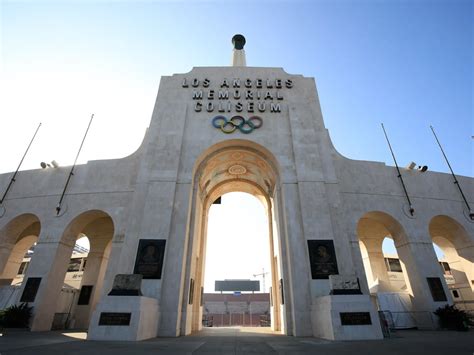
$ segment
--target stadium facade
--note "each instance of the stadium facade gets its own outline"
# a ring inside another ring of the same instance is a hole
[[[264,204],[268,217],[271,264],[271,328],[286,335],[323,337],[329,339],[376,339],[382,336],[376,305],[370,299],[370,289],[376,282],[382,290],[388,278],[381,243],[388,235],[394,240],[404,273],[413,316],[419,328],[435,328],[432,311],[453,301],[433,248],[435,241],[466,277],[471,291],[474,287],[474,224],[464,201],[449,174],[403,169],[402,176],[409,191],[414,214],[410,209],[396,169],[379,162],[351,160],[337,153],[324,124],[314,79],[286,73],[282,68],[246,67],[243,38],[236,36],[233,63],[230,67],[195,67],[188,73],[162,77],[150,125],[139,149],[127,158],[89,162],[76,168],[59,214],[55,210],[70,169],[61,167],[20,172],[0,210],[0,271],[3,284],[8,284],[15,276],[25,252],[36,241],[35,252],[22,284],[21,299],[34,307],[31,331],[51,330],[56,304],[76,239],[84,234],[90,239],[90,250],[82,279],[81,302],[75,309],[75,327],[89,329],[88,339],[139,340],[157,336],[183,336],[202,329],[202,304],[208,211],[212,203],[226,192],[239,191],[253,194]],[[110,295],[117,274],[141,274],[143,278],[138,295]],[[458,177],[469,203],[474,203],[474,179]],[[0,176],[0,187],[3,191],[10,181],[11,173]],[[232,215],[229,224],[246,222]]]

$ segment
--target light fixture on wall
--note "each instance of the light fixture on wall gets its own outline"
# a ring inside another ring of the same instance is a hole
[[[428,170],[428,166],[425,165],[425,166],[418,165],[418,168],[416,163],[412,161],[406,167],[407,170],[415,170],[415,169],[420,172],[426,172]]]
[[[58,161],[53,160],[52,159],[51,164],[45,162],[41,162],[40,165],[42,169],[51,168],[51,167],[56,168],[60,167],[58,166],[60,165],[56,162]]]

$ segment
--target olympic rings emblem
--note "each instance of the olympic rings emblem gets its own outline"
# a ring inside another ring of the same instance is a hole
[[[229,121],[225,116],[220,115],[212,118],[212,123],[213,127],[220,129],[223,133],[228,134],[233,133],[238,128],[242,134],[247,134],[251,133],[254,129],[258,129],[263,125],[263,121],[261,117],[257,116],[252,116],[247,120],[241,116],[237,115],[233,116]]]

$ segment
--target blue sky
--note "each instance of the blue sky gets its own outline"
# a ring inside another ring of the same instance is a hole
[[[315,77],[325,121],[337,150],[346,156],[356,159],[382,161],[393,164],[379,124],[384,122],[401,166],[413,160],[436,171],[448,171],[429,129],[430,123],[435,127],[457,174],[474,176],[473,157],[473,8],[472,1],[339,1],[275,1],[245,2],[219,1],[200,2],[156,1],[65,1],[45,2],[39,1],[1,2],[2,85],[1,130],[11,139],[0,143],[10,154],[2,154],[2,172],[13,171],[37,121],[44,123],[31,156],[25,162],[25,168],[36,168],[41,159],[55,159],[64,165],[71,164],[91,112],[97,113],[95,121],[80,161],[126,156],[137,148],[150,119],[160,76],[189,71],[194,66],[220,66],[229,64],[231,51],[230,39],[234,33],[243,33],[247,39],[247,65],[283,67],[287,72]]]

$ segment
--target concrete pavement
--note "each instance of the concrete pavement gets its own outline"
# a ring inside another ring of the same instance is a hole
[[[148,354],[301,354],[342,355],[349,354],[418,355],[422,354],[437,355],[474,355],[474,332],[438,331],[397,331],[391,339],[371,341],[336,342],[313,338],[295,338],[269,332],[261,328],[208,328],[201,332],[189,336],[176,338],[157,338],[140,342],[107,342],[85,341],[86,333],[53,331],[49,332],[33,332],[14,330],[7,330],[0,339],[0,355],[45,354],[108,355],[131,354],[135,355]]]

